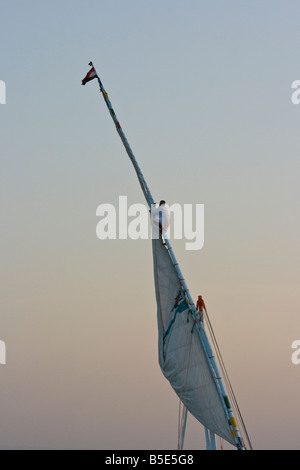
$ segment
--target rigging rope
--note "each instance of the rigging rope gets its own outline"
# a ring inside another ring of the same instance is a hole
[[[178,424],[178,437],[177,450],[182,450],[183,448],[183,443],[185,428],[186,420],[186,416],[187,410],[184,404],[179,399],[179,405]]]
[[[238,418],[246,436],[249,444],[250,449],[253,450],[253,449],[242,415],[235,396],[224,362],[217,342],[210,320],[208,314],[207,309],[205,309],[205,318],[211,338],[214,345],[215,351],[217,355],[224,379],[226,381],[228,392],[230,395],[231,400],[236,411],[236,415],[240,418]]]
[[[180,400],[179,407],[179,412],[178,433],[178,442],[177,447],[178,451],[183,449],[183,444],[185,436],[185,432],[187,416],[187,409],[185,405]],[[187,382],[187,378],[190,366],[191,352],[192,341],[193,337],[192,336],[193,328],[192,328],[190,336],[189,350],[188,357],[188,362],[186,370],[186,380]]]

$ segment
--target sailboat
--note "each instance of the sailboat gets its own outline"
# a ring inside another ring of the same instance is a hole
[[[206,450],[216,450],[216,436],[232,445],[238,450],[252,449],[252,445],[226,370],[203,299],[200,295],[195,305],[168,238],[162,231],[161,236],[152,238],[152,245],[155,289],[157,306],[157,313],[159,362],[162,372],[179,398],[179,421],[177,450],[183,450],[188,412],[205,428]],[[92,62],[89,62],[90,70],[82,81],[83,85],[92,80],[97,79],[101,93],[123,144],[136,172],[137,177],[150,210],[155,206],[153,197],[117,117],[107,93],[99,76]]]

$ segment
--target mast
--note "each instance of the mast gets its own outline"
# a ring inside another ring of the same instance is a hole
[[[120,137],[128,155],[133,165],[137,175],[142,190],[149,207],[154,204],[154,201],[148,186],[143,175],[135,157],[132,150],[122,129],[113,108],[111,103],[100,79],[98,75],[97,76],[99,86],[104,98],[105,102],[116,127],[116,129]],[[91,61],[89,65],[93,65]]]
[[[172,248],[168,239],[163,235],[164,244],[176,271],[183,293],[191,311],[194,323],[207,358],[216,387],[218,391],[231,432],[238,450],[245,450],[233,412],[219,372],[218,367],[202,322],[200,322],[197,310],[190,293],[175,256]],[[154,204],[154,200],[144,177],[131,148],[121,126],[99,76],[95,71],[92,61],[88,64],[93,67],[99,84],[100,91],[103,97],[125,149],[134,167],[142,190],[148,205],[150,208]],[[214,437],[212,432],[209,436],[212,448],[215,448]],[[183,445],[185,431],[186,419],[187,415],[185,415],[184,431],[183,435],[182,444]],[[206,429],[206,433],[210,432]]]
[[[178,443],[177,450],[181,450],[184,448],[184,444],[186,428],[188,411],[185,405],[180,401],[179,402],[179,413],[178,434]]]

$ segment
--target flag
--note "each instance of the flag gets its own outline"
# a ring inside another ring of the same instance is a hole
[[[82,81],[82,85],[84,85],[88,82],[97,77],[97,74],[94,67],[93,66]]]

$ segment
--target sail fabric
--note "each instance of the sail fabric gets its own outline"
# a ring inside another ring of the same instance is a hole
[[[178,276],[167,249],[161,239],[152,239],[155,287],[156,292],[159,350],[159,364],[164,375],[168,380],[184,405],[199,422],[210,430],[234,445],[235,443],[229,427],[227,418],[204,350],[198,333],[195,326],[189,306],[183,294]]]

